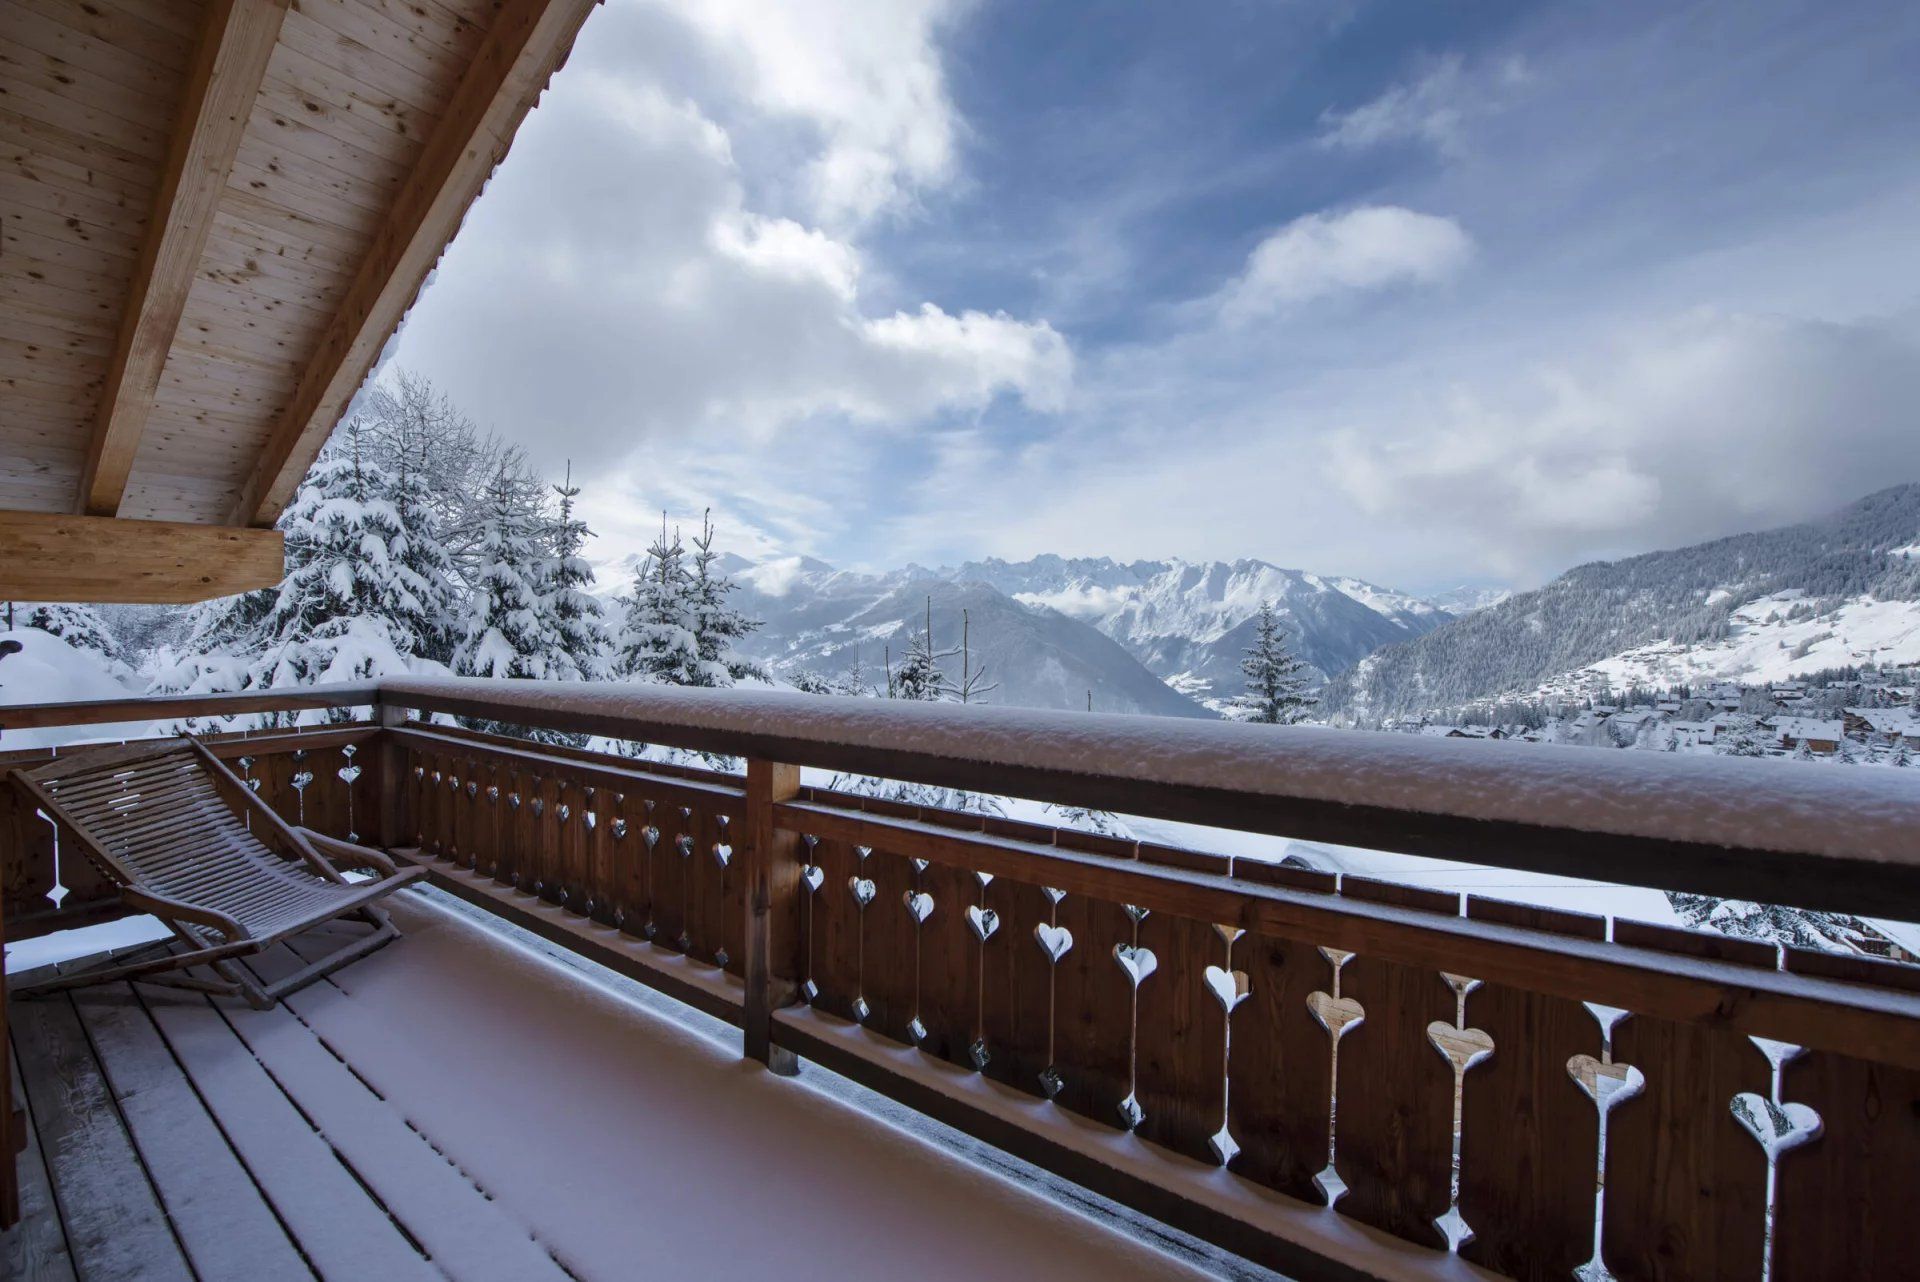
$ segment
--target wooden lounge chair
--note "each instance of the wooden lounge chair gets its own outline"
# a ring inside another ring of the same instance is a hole
[[[396,938],[399,933],[377,901],[426,874],[423,868],[398,869],[384,854],[353,846],[355,861],[378,875],[367,881],[350,883],[304,834],[288,825],[200,742],[185,736],[159,744],[139,744],[79,752],[31,770],[14,770],[10,777],[61,827],[64,848],[78,850],[119,888],[123,903],[165,921],[184,948],[133,962],[122,952],[100,966],[21,985],[14,991],[28,993],[134,978],[243,997],[260,1009]],[[348,916],[365,923],[370,931],[321,959],[271,984],[258,984],[234,959],[258,952],[318,924]],[[212,970],[212,979],[177,972],[204,965]]]

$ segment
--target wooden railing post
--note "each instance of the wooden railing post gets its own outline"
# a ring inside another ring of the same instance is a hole
[[[795,798],[801,789],[799,766],[750,758],[747,763],[746,927],[743,965],[745,986],[743,1022],[746,1057],[764,1062],[773,1072],[791,1076],[799,1071],[795,1054],[772,1044],[772,1012],[794,1001],[798,980],[799,912],[802,880],[798,835],[775,827],[774,805]]]
[[[404,819],[404,773],[405,756],[401,747],[388,732],[382,736],[372,761],[377,771],[377,790],[378,806],[373,843],[388,849],[411,844],[402,830]],[[381,701],[376,705],[379,724],[387,732],[403,727],[407,720],[407,708]]]

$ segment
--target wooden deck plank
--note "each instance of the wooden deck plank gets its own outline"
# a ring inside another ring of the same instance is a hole
[[[332,990],[323,985],[293,994],[283,1006],[259,1012],[232,1000],[227,1012],[233,1027],[283,1088],[429,1254],[433,1263],[461,1282],[515,1282],[538,1279],[564,1282],[565,1275],[534,1239],[530,1229],[489,1198],[353,1073],[296,1015],[311,994],[323,1001]],[[304,955],[282,946],[249,962],[264,982],[273,983],[339,947],[338,936],[308,942]]]
[[[158,1027],[233,1144],[317,1271],[326,1278],[432,1279],[438,1276],[322,1137],[307,1122],[210,1002],[144,986],[140,991]]]
[[[10,1008],[21,1069],[75,1270],[90,1282],[109,1282],[114,1279],[192,1279],[191,1272],[122,1120],[72,1001],[64,996],[16,1003]]]
[[[98,1052],[109,1086],[191,1262],[201,1278],[290,1278],[311,1276],[311,1272],[282,1228],[255,1181],[233,1151],[166,1046],[143,1005],[126,984],[76,992],[74,1002]]]
[[[75,1275],[37,1134],[18,1071],[16,1056],[11,1068],[12,1097],[25,1116],[24,1146],[16,1158],[19,1182],[20,1221],[11,1229],[0,1233],[0,1276],[31,1282],[73,1282]]]

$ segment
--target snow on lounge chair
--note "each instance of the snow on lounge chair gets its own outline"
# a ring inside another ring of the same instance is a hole
[[[207,992],[239,995],[261,1008],[398,937],[398,931],[376,901],[425,875],[425,869],[398,870],[381,852],[354,846],[359,860],[380,875],[368,881],[350,884],[302,833],[290,827],[202,744],[186,736],[165,743],[129,745],[73,754],[32,770],[14,769],[10,778],[77,840],[86,858],[119,887],[123,903],[165,921],[186,949],[127,963],[122,952],[103,965],[17,986],[15,992],[40,992],[137,977]],[[367,924],[370,932],[273,984],[261,985],[234,962],[316,925],[350,915]],[[205,964],[217,979],[165,973]]]

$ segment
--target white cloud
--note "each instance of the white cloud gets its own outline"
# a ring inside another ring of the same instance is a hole
[[[1347,111],[1328,109],[1321,117],[1320,145],[1339,149],[1358,150],[1394,142],[1423,142],[1446,156],[1462,154],[1466,144],[1465,127],[1470,118],[1496,109],[1504,95],[1530,78],[1525,63],[1517,58],[1505,60],[1487,72],[1470,76],[1459,55],[1447,55],[1412,82],[1396,84],[1371,101]]]
[[[553,468],[566,456],[592,469],[624,464],[642,449],[690,447],[673,462],[682,472],[698,465],[699,448],[755,450],[802,421],[842,435],[854,425],[901,433],[939,417],[978,412],[1004,395],[1047,410],[1064,404],[1074,364],[1068,341],[1044,320],[971,310],[951,314],[935,302],[875,305],[863,289],[863,254],[850,233],[767,212],[750,194],[739,137],[715,113],[744,114],[743,131],[774,109],[818,122],[822,136],[771,158],[760,135],[750,144],[768,172],[798,173],[849,148],[884,154],[893,192],[944,176],[951,155],[930,139],[953,129],[937,66],[904,72],[889,59],[932,59],[931,30],[942,8],[881,6],[861,24],[846,14],[809,20],[844,39],[813,31],[780,6],[754,9],[758,25],[737,5],[609,7],[591,18],[574,64],[557,78],[448,253],[444,266],[412,314],[397,357]],[[696,74],[702,60],[676,40],[717,59],[744,56],[772,78],[746,106]]]
[[[1223,320],[1240,323],[1329,295],[1372,290],[1403,283],[1436,283],[1457,274],[1471,259],[1474,245],[1466,232],[1451,219],[1392,206],[1365,206],[1338,213],[1317,213],[1298,218],[1267,236],[1251,253],[1244,271],[1221,290],[1215,298]]]
[[[720,48],[735,70],[737,89],[762,112],[799,119],[818,131],[824,144],[807,168],[807,183],[815,215],[833,226],[856,224],[910,202],[918,190],[943,185],[956,176],[959,123],[947,93],[935,37],[965,6],[952,0],[828,0],[805,4],[769,4],[762,0],[688,0],[668,6]]]
[[[1371,519],[1446,529],[1476,545],[1480,566],[1499,572],[1538,571],[1600,547],[1672,546],[1816,515],[1920,470],[1920,439],[1912,430],[1912,406],[1920,401],[1920,346],[1910,336],[1875,325],[1841,325],[1699,310],[1605,345],[1588,360],[1538,371],[1515,388],[1505,379],[1459,391],[1396,431],[1381,422],[1339,431],[1327,438],[1329,477]]]

